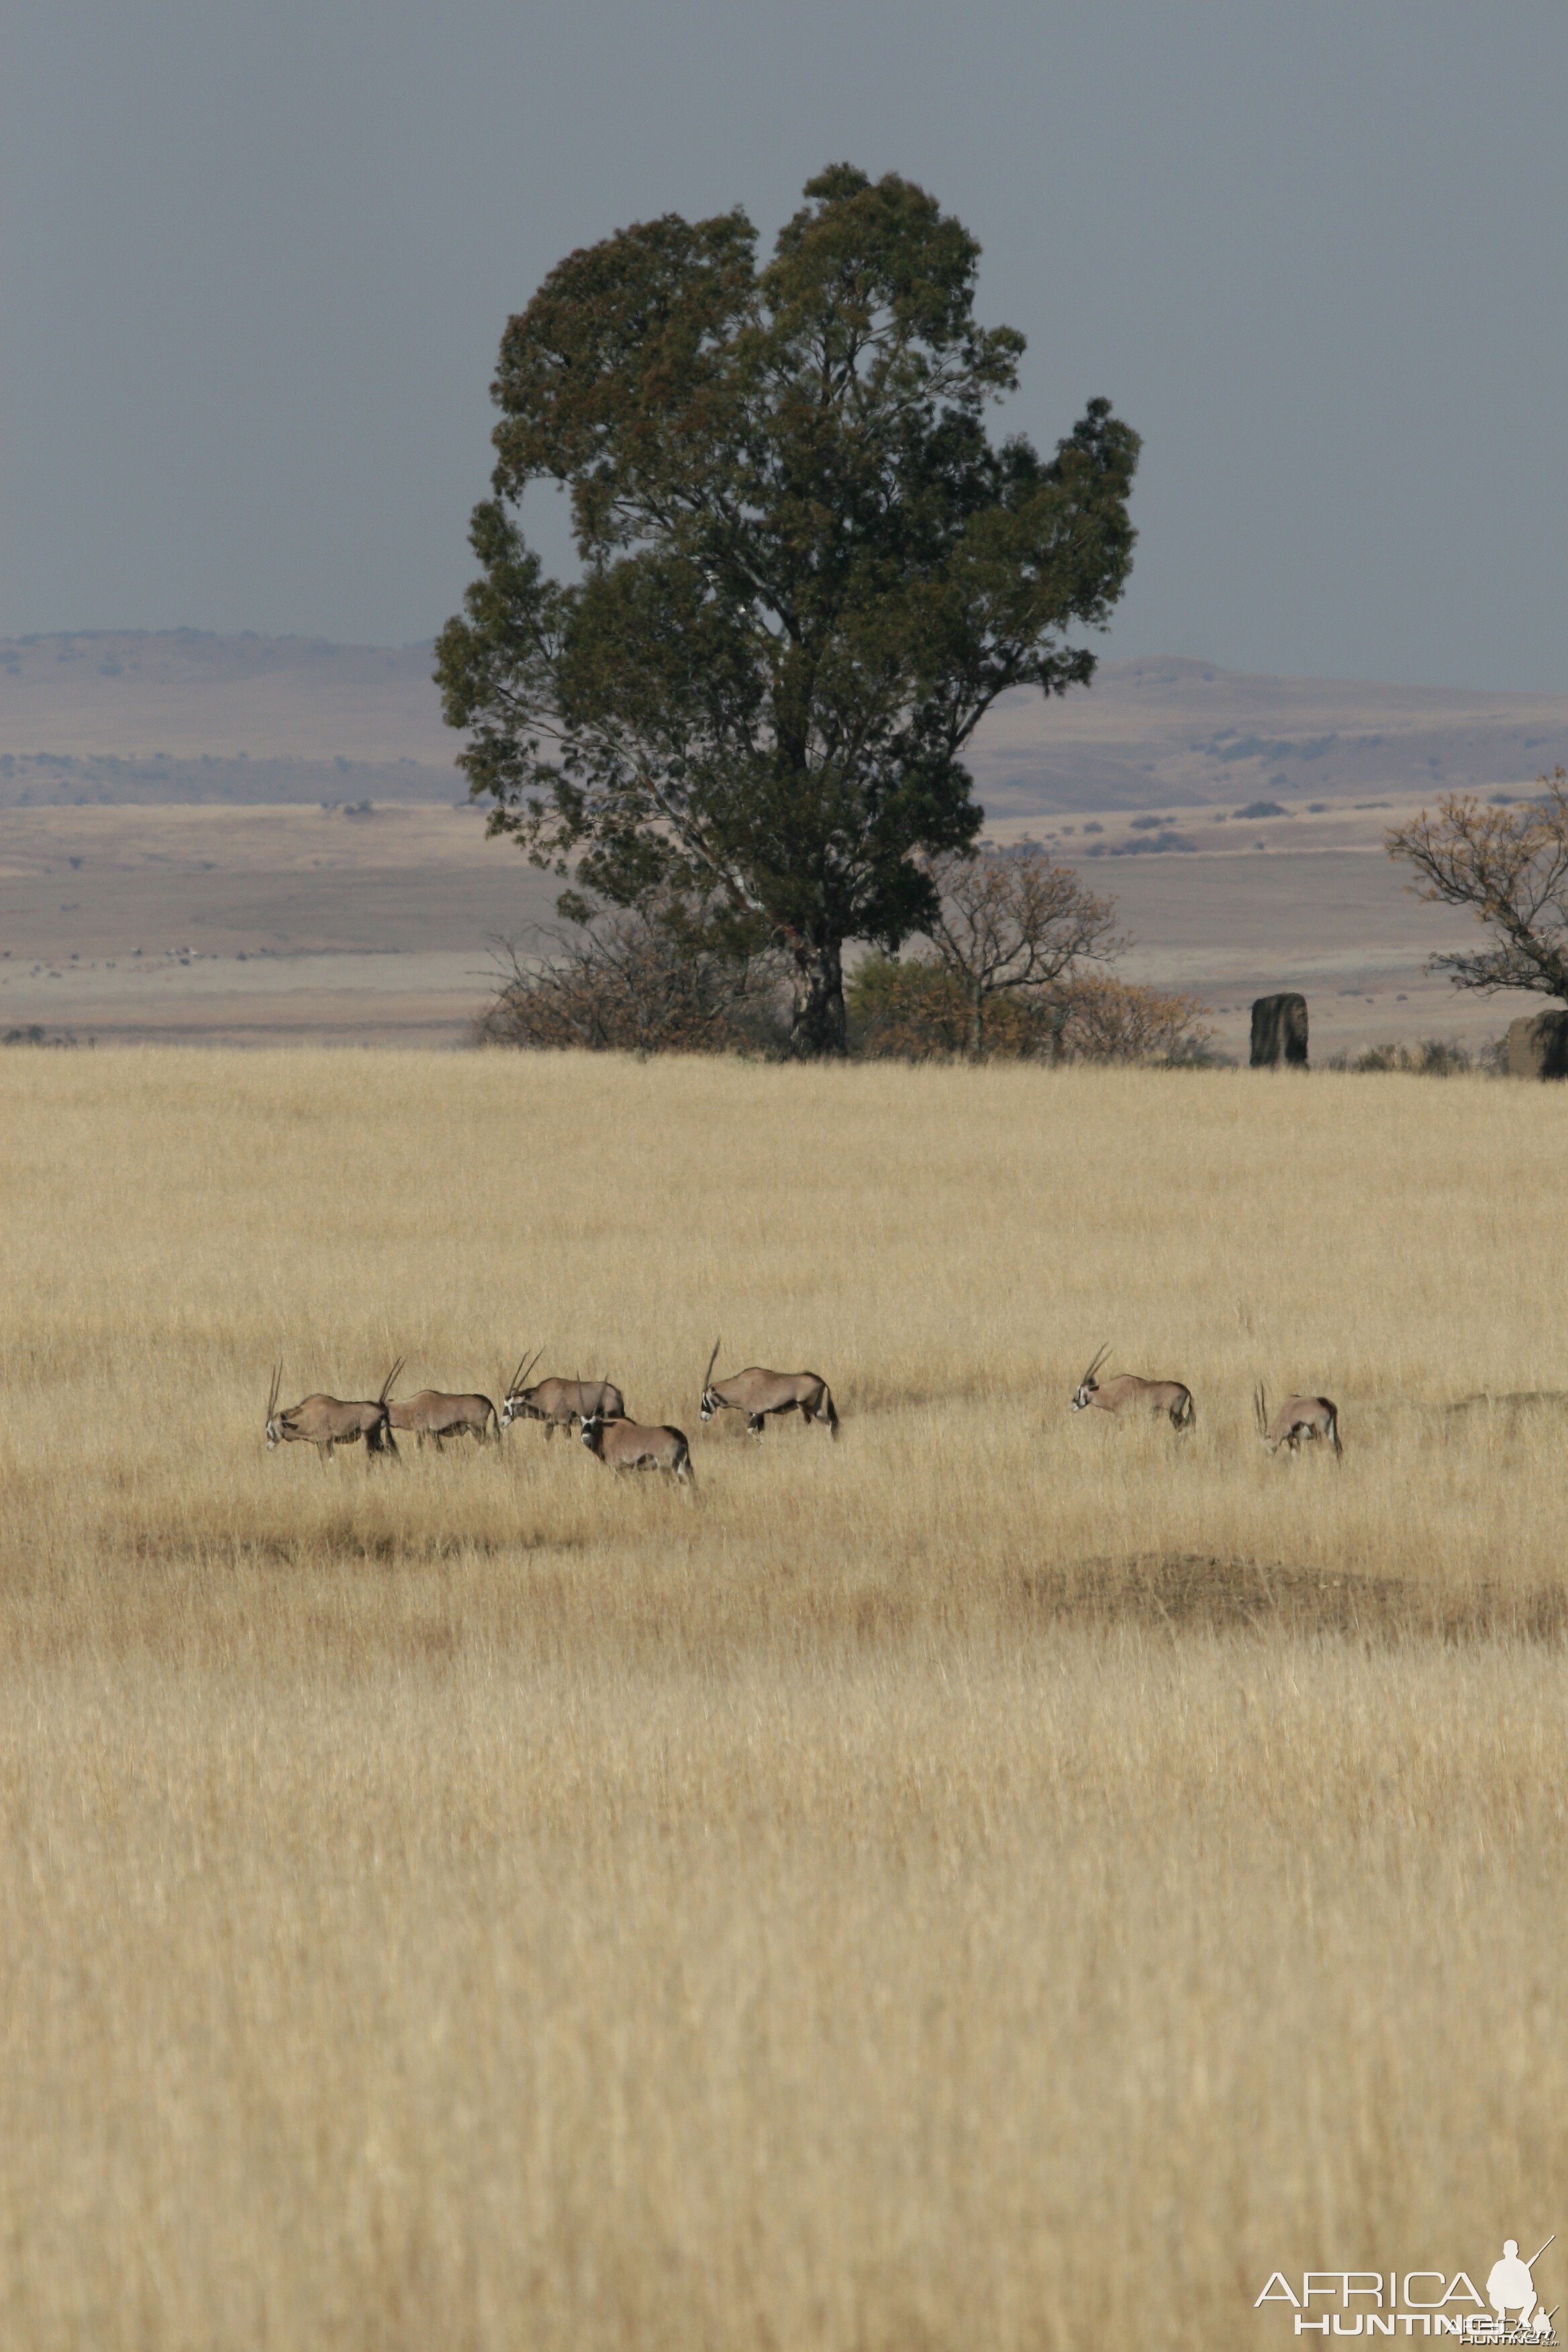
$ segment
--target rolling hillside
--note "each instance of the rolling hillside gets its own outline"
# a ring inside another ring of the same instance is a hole
[[[245,803],[387,801],[449,803],[464,791],[452,764],[457,738],[442,725],[428,646],[384,648],[188,631],[42,636],[0,643],[0,806],[184,802]],[[1194,809],[1277,797],[1285,804],[1390,791],[1403,797],[1443,788],[1510,789],[1568,757],[1568,696],[1486,693],[1252,676],[1191,660],[1151,658],[1104,664],[1092,689],[1047,707],[1037,694],[1009,696],[984,727],[971,755],[978,787],[993,816],[1014,820],[1067,813]]]

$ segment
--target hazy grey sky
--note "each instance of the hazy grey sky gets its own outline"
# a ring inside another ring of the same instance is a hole
[[[1135,577],[1107,651],[1196,653],[1238,667],[1568,691],[1568,8],[1563,0],[16,0],[0,45],[0,632],[179,625],[399,642],[427,636],[456,604],[469,571],[465,519],[489,472],[489,375],[501,326],[560,254],[639,216],[744,205],[769,239],[811,172],[838,157],[920,179],[983,241],[982,311],[1030,339],[1015,422],[1047,444],[1100,392],[1145,436]]]

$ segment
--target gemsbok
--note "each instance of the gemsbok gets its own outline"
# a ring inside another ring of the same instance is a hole
[[[582,1416],[580,1433],[582,1442],[597,1459],[617,1472],[636,1470],[658,1470],[670,1473],[678,1483],[695,1489],[689,1442],[683,1433],[671,1425],[641,1425],[623,1418],[610,1418],[600,1406],[591,1406]]]
[[[1303,1443],[1325,1442],[1331,1444],[1336,1459],[1342,1458],[1343,1450],[1338,1432],[1337,1405],[1324,1396],[1290,1396],[1271,1418],[1268,1414],[1264,1385],[1259,1381],[1254,1392],[1255,1414],[1260,1439],[1272,1455],[1284,1444],[1294,1457]]]
[[[392,1429],[414,1433],[420,1447],[429,1439],[440,1452],[446,1440],[471,1433],[481,1445],[490,1437],[500,1444],[500,1424],[494,1402],[481,1393],[461,1394],[425,1390],[405,1400],[390,1402],[388,1411]]]
[[[827,1427],[832,1439],[837,1440],[839,1420],[826,1382],[812,1371],[787,1375],[758,1367],[749,1368],[716,1382],[711,1378],[721,1342],[716,1340],[703,1381],[700,1409],[701,1421],[706,1423],[723,1408],[745,1413],[749,1433],[761,1439],[765,1418],[798,1412],[804,1423],[814,1419]]]
[[[307,1442],[315,1445],[323,1468],[330,1463],[335,1447],[364,1441],[369,1456],[398,1452],[392,1432],[388,1393],[401,1369],[401,1359],[389,1372],[375,1402],[345,1402],[316,1392],[280,1412],[278,1409],[282,1363],[274,1371],[267,1412],[266,1436],[268,1451],[285,1442]]]
[[[552,1377],[531,1387],[522,1385],[542,1352],[541,1349],[532,1359],[521,1360],[504,1396],[500,1424],[503,1431],[521,1419],[542,1422],[548,1440],[558,1427],[568,1429],[591,1411],[600,1410],[605,1420],[625,1419],[627,1413],[623,1394],[612,1382],[571,1381]]]
[[[1092,1406],[1113,1414],[1166,1416],[1178,1433],[1186,1433],[1194,1423],[1195,1411],[1191,1391],[1181,1382],[1121,1374],[1101,1385],[1095,1376],[1111,1350],[1102,1346],[1091,1362],[1072,1398],[1070,1409],[1076,1412]]]

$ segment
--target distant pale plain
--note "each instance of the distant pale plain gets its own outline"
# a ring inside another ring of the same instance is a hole
[[[552,918],[554,887],[464,808],[453,736],[442,727],[427,647],[378,648],[185,633],[42,638],[0,645],[0,1031],[31,1027],[114,1040],[461,1045],[486,992],[497,941],[531,940]],[[1056,703],[1009,697],[977,737],[972,764],[995,840],[1039,839],[1114,896],[1131,946],[1128,975],[1196,992],[1211,1004],[1221,1049],[1244,1051],[1250,997],[1283,986],[1309,993],[1316,1055],[1392,1038],[1493,1036],[1530,1001],[1462,997],[1422,970],[1427,955],[1471,937],[1468,921],[1417,904],[1381,850],[1384,830],[1448,788],[1516,796],[1568,752],[1568,698],[1247,677],[1173,658],[1106,665],[1091,690]]]

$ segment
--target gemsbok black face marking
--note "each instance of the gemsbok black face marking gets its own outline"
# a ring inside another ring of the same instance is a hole
[[[394,1364],[375,1402],[344,1402],[319,1392],[279,1412],[278,1406],[282,1368],[279,1362],[273,1376],[267,1411],[266,1433],[268,1451],[290,1441],[314,1444],[323,1468],[331,1461],[335,1447],[364,1441],[369,1456],[396,1453],[387,1398],[403,1363],[401,1359]]]
[[[1294,1459],[1304,1443],[1328,1443],[1337,1460],[1342,1458],[1343,1448],[1339,1436],[1337,1405],[1323,1396],[1289,1396],[1270,1420],[1263,1383],[1258,1383],[1254,1392],[1255,1415],[1260,1438],[1268,1451],[1274,1455],[1283,1444]]]
[[[669,1473],[678,1483],[695,1490],[689,1443],[684,1433],[671,1425],[641,1425],[623,1418],[612,1418],[595,1405],[583,1416],[579,1433],[584,1445],[602,1463],[616,1471],[653,1470]]]
[[[1096,1376],[1110,1351],[1107,1345],[1097,1352],[1069,1402],[1074,1412],[1092,1407],[1115,1414],[1165,1416],[1179,1433],[1192,1429],[1196,1414],[1191,1391],[1181,1382],[1122,1374],[1101,1385]]]
[[[804,1423],[813,1420],[827,1427],[831,1438],[837,1439],[839,1420],[826,1382],[812,1371],[786,1374],[754,1366],[715,1382],[711,1377],[721,1342],[716,1339],[702,1382],[700,1411],[705,1423],[721,1410],[734,1410],[745,1413],[749,1433],[761,1438],[766,1417],[798,1412]]]
[[[623,1392],[610,1381],[568,1381],[552,1377],[531,1387],[523,1384],[543,1350],[540,1349],[531,1360],[522,1360],[508,1386],[501,1411],[500,1426],[503,1431],[520,1419],[542,1422],[547,1440],[558,1427],[569,1430],[574,1422],[580,1422],[585,1411],[600,1406],[606,1420],[627,1417]]]
[[[1110,1351],[1108,1345],[1099,1350],[1092,1360],[1071,1400],[1070,1409],[1075,1412],[1084,1410],[1095,1401],[1099,1387],[1095,1375]]]

